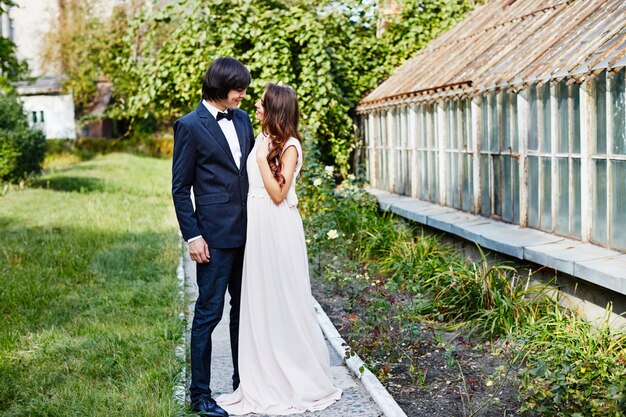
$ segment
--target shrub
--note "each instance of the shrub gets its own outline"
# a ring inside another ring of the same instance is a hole
[[[526,368],[520,373],[521,385],[521,393],[525,404],[522,410],[529,413],[539,413],[543,416],[622,416],[626,411],[626,405],[624,395],[626,387],[626,335],[624,331],[612,329],[609,325],[609,308],[604,321],[594,326],[573,311],[564,309],[555,304],[551,314],[547,314],[529,326],[523,328],[518,348],[526,360]]]
[[[135,137],[128,139],[83,138],[76,140],[48,140],[48,155],[54,154],[61,156],[70,153],[75,155],[81,160],[85,160],[90,159],[97,155],[102,155],[115,152],[127,152],[145,156],[161,158],[168,158],[172,156],[173,150],[173,137],[171,135],[159,137]]]
[[[21,103],[18,98],[13,95],[0,94],[0,181],[16,182],[41,172],[41,164],[44,158],[46,149],[46,139],[44,133],[39,130],[30,128]]]

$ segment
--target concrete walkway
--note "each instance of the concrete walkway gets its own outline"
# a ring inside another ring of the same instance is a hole
[[[299,414],[299,416],[314,417],[376,417],[383,416],[381,410],[364,387],[360,380],[353,376],[349,369],[345,366],[342,359],[327,340],[331,363],[331,369],[335,386],[344,390],[341,400],[322,411]],[[211,389],[214,395],[232,392],[231,380],[232,374],[232,362],[231,357],[228,324],[228,302],[226,302],[224,317],[215,330],[213,334],[212,362],[211,367]],[[194,303],[197,297],[196,274],[195,263],[190,259],[185,249],[183,264],[187,297],[189,303],[185,313],[188,325],[186,336],[188,350]],[[255,413],[248,416],[260,416]]]

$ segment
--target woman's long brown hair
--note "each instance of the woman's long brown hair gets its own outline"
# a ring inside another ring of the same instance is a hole
[[[282,173],[283,164],[280,158],[286,141],[291,137],[301,140],[298,130],[299,116],[297,97],[294,89],[287,85],[280,85],[269,83],[265,89],[264,96],[261,102],[264,110],[264,114],[262,122],[262,130],[270,139],[270,143],[269,152],[267,158],[271,172],[281,187],[285,184],[285,179]]]

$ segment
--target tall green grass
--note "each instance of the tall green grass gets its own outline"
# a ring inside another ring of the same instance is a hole
[[[184,327],[177,317],[184,301],[179,300],[175,270],[179,253],[177,228],[170,200],[170,161],[120,154],[111,154],[45,175],[28,188],[11,190],[0,199],[0,382],[0,416],[166,416],[178,413],[179,407],[172,398],[172,389],[181,364],[174,354]]]
[[[445,330],[455,328],[492,341],[512,358],[511,368],[521,368],[518,376],[521,382],[519,391],[523,404],[522,411],[543,416],[626,416],[626,333],[603,325],[595,328],[576,312],[558,304],[559,291],[520,274],[512,265],[488,260],[479,247],[480,259],[467,259],[438,236],[421,231],[416,225],[388,213],[380,213],[376,199],[348,180],[336,187],[318,166],[307,173],[300,190],[305,203],[302,207],[312,260],[316,265],[315,271],[334,285],[334,290],[345,295],[350,344],[383,380],[396,368],[408,368],[410,378],[418,383],[424,380],[415,360],[426,340],[420,329],[420,321]],[[326,231],[334,228],[338,238],[327,238]]]

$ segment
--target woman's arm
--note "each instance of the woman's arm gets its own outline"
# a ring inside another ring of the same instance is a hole
[[[272,201],[277,205],[281,203],[286,197],[289,191],[293,179],[298,158],[298,153],[296,147],[291,145],[284,150],[281,157],[281,161],[283,165],[281,173],[285,179],[285,183],[281,186],[274,177],[271,171],[267,160],[268,148],[268,140],[263,137],[263,141],[257,149],[256,159],[259,166],[264,185]]]

